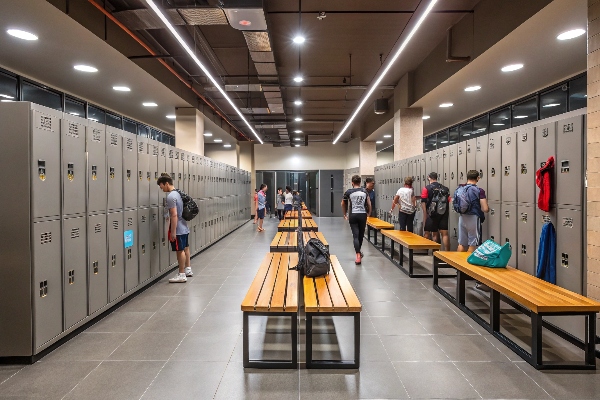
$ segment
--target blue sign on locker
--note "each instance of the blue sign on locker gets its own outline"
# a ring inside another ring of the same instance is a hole
[[[128,230],[124,232],[124,247],[127,248],[132,247],[134,244],[134,231],[132,230]]]

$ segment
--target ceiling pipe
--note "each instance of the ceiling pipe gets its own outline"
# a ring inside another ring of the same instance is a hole
[[[186,80],[178,73],[163,59],[153,50],[137,36],[108,11],[104,9],[102,5],[98,4],[95,0],[87,0],[95,7],[131,37],[152,55],[157,57],[156,59],[162,64],[187,87],[190,89],[201,99],[218,115],[237,132],[248,141],[253,141],[247,136],[227,118],[204,96],[200,93]]]
[[[451,54],[452,40],[452,27],[450,27],[447,32],[447,44],[446,61],[447,63],[454,62],[468,62],[472,61],[470,56],[462,57],[452,56]]]

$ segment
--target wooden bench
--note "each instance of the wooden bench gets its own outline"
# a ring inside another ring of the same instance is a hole
[[[294,232],[277,232],[270,246],[270,252],[298,252],[297,242],[298,238],[297,236],[297,232],[293,231]],[[308,231],[303,233],[304,238],[303,239],[305,244],[312,238],[318,238],[325,246],[329,247],[327,242],[323,234],[319,232]]]
[[[298,364],[297,355],[297,349],[298,343],[297,339],[298,293],[298,285],[299,275],[297,271],[288,268],[297,266],[299,256],[295,253],[268,253],[263,260],[241,306],[243,313],[243,363],[245,368],[297,368]],[[255,316],[285,316],[291,318],[291,336],[292,344],[290,361],[280,360],[249,360],[249,331],[248,320],[250,315]]]
[[[488,268],[472,265],[467,262],[468,253],[456,252],[439,252],[434,252],[434,266],[433,287],[521,357],[537,369],[595,369],[596,316],[600,309],[600,303],[555,285],[513,268]],[[531,354],[512,340],[500,332],[500,298],[504,301],[530,317],[531,321]],[[543,327],[581,348],[585,354],[584,363],[548,363],[542,361],[542,331]],[[490,287],[490,312],[489,323],[467,307],[465,303],[465,282],[470,277]],[[583,341],[548,322],[543,320],[543,316],[576,315],[585,316],[586,334]],[[454,268],[457,272],[457,280],[456,293],[454,297],[438,285],[438,268]]]
[[[360,350],[360,314],[362,307],[358,298],[335,255],[331,255],[332,269],[328,275],[314,278],[304,277],[303,281],[304,295],[304,304],[306,319],[306,368],[328,368],[338,369],[342,368],[353,369],[359,368]],[[313,316],[339,316],[341,315],[352,316],[354,320],[354,360],[347,361],[343,360],[314,360],[312,352],[313,342]]]
[[[290,211],[287,211],[284,216],[285,219],[298,219],[298,211],[294,210]],[[311,213],[307,210],[303,210],[302,209],[301,214],[302,219],[312,219],[312,217]]]
[[[376,246],[377,246],[378,241],[377,237],[377,233],[383,230],[394,229],[394,225],[380,219],[373,217],[367,217],[367,240]],[[374,237],[374,241],[371,242],[371,230],[375,231]]]
[[[288,219],[290,220],[283,220],[279,222],[278,229],[279,232],[293,231],[297,230],[298,226],[298,220]],[[302,231],[318,231],[318,227],[315,221],[311,219],[302,219]]]

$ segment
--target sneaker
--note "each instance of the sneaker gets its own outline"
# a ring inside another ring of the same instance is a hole
[[[191,267],[186,267],[184,270],[186,277],[192,277],[193,275],[193,273]]]
[[[361,259],[364,258],[364,253],[362,252],[360,252],[360,255]]]
[[[490,288],[482,283],[480,282],[476,282],[475,289],[484,292],[490,292]]]
[[[362,262],[361,256],[362,255],[358,254],[357,253],[355,261],[355,265],[361,265],[361,260]]]
[[[187,282],[187,279],[185,273],[177,273],[177,275],[173,278],[169,279],[169,282],[172,283],[183,283]]]

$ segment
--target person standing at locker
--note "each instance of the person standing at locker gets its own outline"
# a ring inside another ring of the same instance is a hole
[[[182,283],[187,282],[187,277],[194,276],[191,267],[191,259],[188,238],[190,232],[186,221],[182,218],[183,206],[183,201],[178,191],[174,188],[172,179],[169,174],[163,172],[156,182],[163,192],[167,193],[165,210],[168,214],[168,237],[171,244],[172,251],[176,251],[179,269],[177,275],[169,280],[170,283]]]
[[[345,220],[349,221],[353,236],[353,242],[356,255],[355,264],[360,265],[362,261],[363,255],[361,251],[362,244],[368,215],[370,215],[372,209],[370,199],[366,189],[360,187],[361,183],[361,178],[359,174],[352,177],[352,188],[347,190],[344,194],[341,204]]]
[[[369,197],[371,203],[371,207],[372,213],[369,213],[369,216],[373,216],[374,218],[376,200],[376,196],[374,188],[375,184],[374,178],[369,177],[365,179],[365,187]]]
[[[401,231],[406,231],[413,232],[414,228],[414,220],[416,208],[416,199],[412,185],[413,181],[413,177],[406,177],[404,180],[404,187],[399,189],[393,199],[390,213],[392,213],[397,203],[399,206],[399,222]]]
[[[292,190],[290,186],[286,186],[286,190],[284,196],[284,213],[287,213],[288,211],[292,211],[293,207],[293,197]]]
[[[428,176],[429,184],[423,188],[421,195],[421,206],[423,211],[424,225],[424,237],[437,242],[440,234],[442,239],[441,240],[445,251],[450,251],[450,240],[448,232],[449,210],[449,205],[451,200],[449,194],[449,189],[437,181],[438,176],[436,172],[431,172]],[[428,211],[434,196],[437,191],[443,191],[448,194],[448,206],[445,213],[443,215],[429,216]]]
[[[473,252],[481,243],[482,224],[485,219],[485,213],[489,212],[485,190],[477,186],[480,176],[478,171],[474,170],[470,170],[467,174],[467,183],[458,185],[466,188],[465,194],[468,199],[469,203],[468,211],[463,214],[459,214],[458,231],[458,241],[459,243],[457,251],[462,252]]]
[[[256,224],[258,220],[258,189],[255,189],[254,198],[254,217],[253,224]]]
[[[277,216],[280,221],[284,219],[284,209],[285,197],[283,193],[283,190],[280,186],[277,190],[276,201]]]
[[[266,192],[268,188],[266,184],[262,183],[260,189],[257,194],[257,211],[258,225],[257,232],[264,232],[263,224],[265,215],[267,200],[266,196]]]

